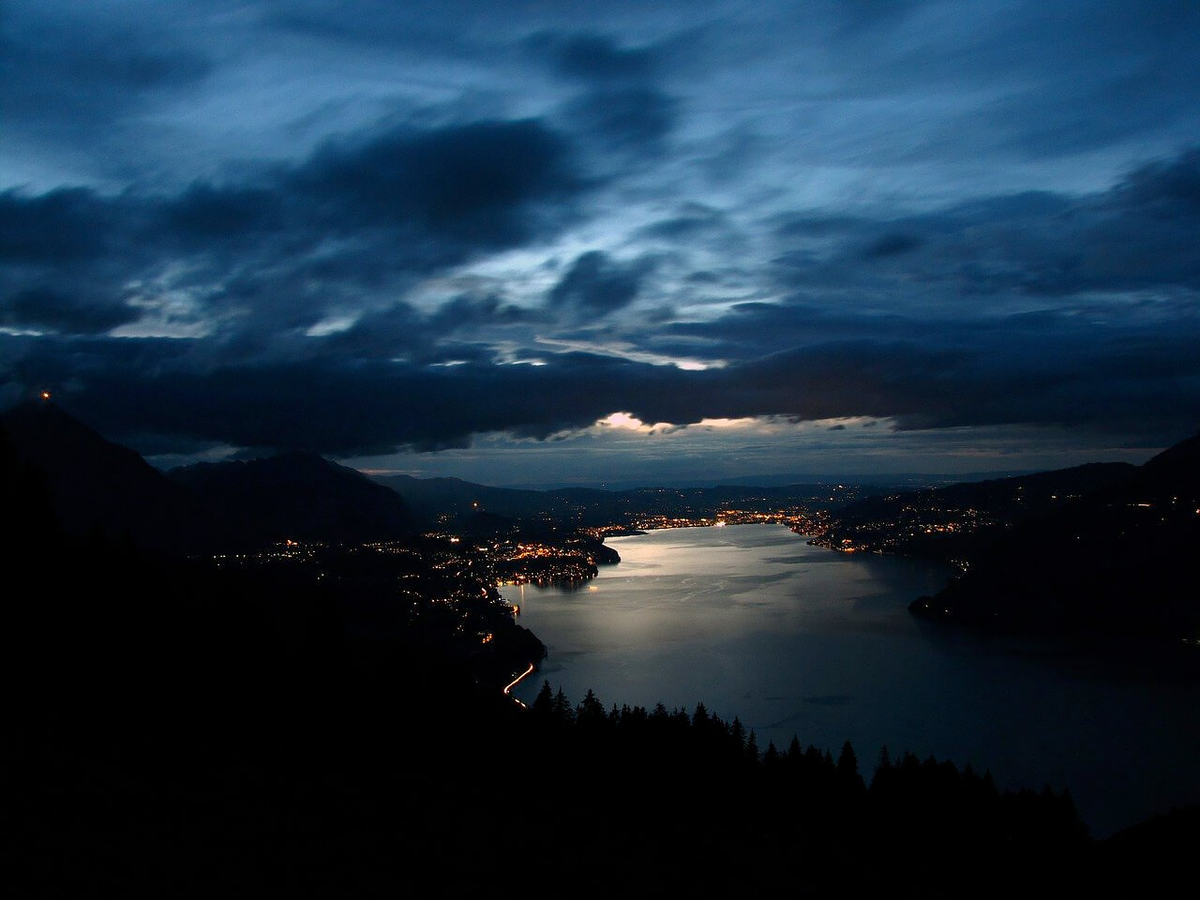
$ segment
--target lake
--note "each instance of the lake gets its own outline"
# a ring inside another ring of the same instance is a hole
[[[590,687],[604,703],[693,708],[698,701],[729,722],[735,715],[756,731],[761,749],[772,739],[782,750],[793,736],[836,753],[850,739],[868,777],[882,744],[894,755],[907,751],[991,770],[1000,787],[1069,787],[1091,831],[1098,836],[1183,803],[1200,802],[1200,679],[1188,676],[1188,665],[1200,669],[1200,654],[1167,672],[1161,666],[1118,664],[1099,655],[1048,643],[977,635],[961,628],[916,620],[905,608],[914,597],[940,589],[951,572],[944,566],[902,558],[841,554],[813,546],[781,525],[666,530],[608,540],[623,559],[577,590],[508,586],[501,593],[522,607],[521,621],[547,644],[549,657],[516,691],[528,704],[546,679],[577,702]]]

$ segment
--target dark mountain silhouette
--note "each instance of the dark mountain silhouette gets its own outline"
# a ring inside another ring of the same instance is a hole
[[[969,561],[1000,536],[1018,524],[1048,514],[1096,490],[1126,480],[1137,470],[1127,463],[1095,463],[1061,470],[868,497],[833,513],[822,531],[811,542],[836,549],[850,549]]]
[[[970,570],[934,597],[919,598],[911,607],[915,613],[932,617],[1023,629],[1088,630],[1195,638],[1200,627],[1200,598],[1195,589],[1194,563],[1200,546],[1200,435],[1181,442],[1131,472],[1127,478],[1094,491],[1052,513],[1025,522],[993,543]]]
[[[515,534],[519,529],[518,520],[486,511],[480,511],[463,518],[460,530],[463,534],[484,537],[493,537]]]
[[[1141,467],[1132,483],[1137,490],[1155,492],[1157,496],[1164,498],[1179,491],[1191,496],[1200,493],[1200,439],[1200,434],[1182,441],[1152,458]]]
[[[14,463],[44,479],[54,514],[64,534],[114,545],[133,544],[141,548],[182,554],[257,547],[284,539],[357,542],[400,538],[411,532],[413,519],[402,498],[357,472],[310,454],[291,453],[260,460],[191,466],[165,474],[151,467],[137,452],[109,441],[50,401],[19,404],[0,417]]]
[[[627,522],[636,517],[657,516],[692,518],[713,516],[727,510],[769,512],[788,507],[802,507],[806,509],[838,507],[861,494],[858,489],[838,488],[820,484],[795,484],[782,487],[756,487],[721,485],[709,488],[643,488],[621,491],[609,491],[586,488],[567,488],[550,492],[575,512],[581,524],[592,525]]]
[[[413,532],[413,518],[405,502],[394,492],[354,470],[309,453],[288,453],[251,461],[193,465],[170,471],[169,477],[202,498],[209,509],[246,540],[261,543],[288,539],[348,543],[399,539]]]
[[[6,814],[15,824],[5,852],[6,878],[18,896],[213,896],[250,884],[279,886],[291,896],[394,896],[422,883],[443,894],[537,895],[539,886],[587,883],[609,895],[819,893],[1007,896],[1036,884],[1043,893],[1162,894],[1185,878],[1200,826],[1195,808],[1169,814],[1100,843],[1088,840],[1067,792],[1000,792],[990,774],[907,753],[893,762],[884,749],[870,778],[847,741],[838,757],[798,742],[760,752],[753,731],[706,710],[606,706],[591,690],[576,704],[547,686],[525,710],[499,688],[545,649],[482,589],[478,574],[450,571],[430,555],[325,551],[321,565],[236,567],[107,548],[63,535],[50,512],[51,478],[29,460],[31,432],[48,445],[36,461],[93,473],[110,491],[118,477],[163,486],[132,457],[69,419],[39,411],[16,413],[21,446],[0,430],[0,507],[27,541],[0,541],[0,564],[8,589],[0,647],[6,681]],[[261,468],[304,501],[309,483],[350,485],[354,474],[315,458],[282,457],[206,473],[208,483],[233,482]],[[1195,452],[1186,448],[1142,469],[1140,482],[1105,503],[1181,503],[1173,488],[1194,478]],[[540,833],[526,864],[516,864],[511,835]]]
[[[490,487],[453,478],[420,479],[405,475],[375,476],[375,480],[400,493],[422,525],[449,524],[458,527],[471,516],[481,511],[525,522],[537,519],[578,526],[597,526],[627,523],[639,516],[710,516],[729,508],[767,512],[789,505],[840,506],[851,496],[861,496],[860,492],[817,484],[795,484],[782,487],[723,486],[703,488],[642,488],[616,491],[591,488],[562,488],[544,491]]]
[[[44,477],[54,512],[64,533],[76,537],[87,537],[113,545],[131,542],[143,548],[181,553],[213,541],[217,525],[192,491],[168,479],[134,451],[108,441],[50,401],[34,401],[18,405],[0,416],[0,420],[17,463],[33,467]]]
[[[567,516],[571,511],[565,502],[548,492],[491,487],[451,477],[426,479],[420,479],[405,475],[376,476],[374,480],[399,494],[419,521],[431,526],[441,521],[457,522],[482,510],[511,519],[531,518],[544,515]]]

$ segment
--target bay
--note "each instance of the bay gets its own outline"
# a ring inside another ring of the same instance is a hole
[[[850,739],[868,778],[882,744],[894,755],[908,751],[990,770],[1003,788],[1070,787],[1082,816],[1098,837],[1179,804],[1200,802],[1199,680],[1151,667],[1123,664],[1059,644],[986,636],[913,618],[905,609],[913,597],[939,589],[951,573],[941,565],[905,559],[833,552],[813,546],[781,525],[661,530],[608,541],[623,559],[577,590],[509,585],[501,593],[522,607],[521,621],[546,643],[550,655],[516,693],[529,704],[545,679],[577,702],[590,687],[606,703],[693,708],[698,701],[728,721],[737,715],[765,749],[769,740],[782,749],[793,737],[837,752]]]

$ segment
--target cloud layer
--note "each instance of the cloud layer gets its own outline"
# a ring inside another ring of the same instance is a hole
[[[346,456],[536,440],[581,434],[613,411],[680,427],[714,419],[888,422],[872,439],[911,454],[913,434],[975,428],[982,447],[1003,429],[1042,427],[1123,447],[1155,447],[1193,431],[1200,420],[1200,148],[1200,51],[1194,4],[987,4],[933,3],[699,4],[686,15],[665,4],[613,4],[600,13],[548,12],[535,22],[498,4],[443,4],[421,11],[372,2],[344,4],[181,4],[178,17],[132,0],[98,9],[53,3],[5,11],[0,89],[9,100],[1,153],[9,180],[0,184],[0,400],[48,387],[100,429],[154,446],[299,447]]]

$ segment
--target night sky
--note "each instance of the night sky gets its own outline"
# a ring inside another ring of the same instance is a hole
[[[1200,424],[1200,3],[1145,0],[741,3],[278,2],[41,0],[0,4],[0,407],[47,389],[74,415],[163,464],[308,448],[371,470],[454,475],[493,483],[652,482],[773,473],[967,472],[1034,469],[1101,459],[1142,460]]]

